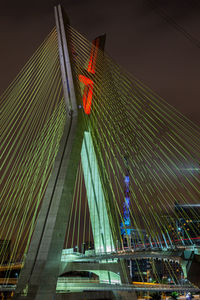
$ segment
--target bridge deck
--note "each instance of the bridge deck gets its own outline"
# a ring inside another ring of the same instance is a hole
[[[200,289],[196,287],[189,285],[185,286],[181,285],[173,285],[159,284],[155,286],[156,285],[142,284],[136,284],[132,285],[128,284],[112,284],[100,283],[94,280],[89,282],[73,281],[69,282],[69,280],[65,280],[64,278],[59,278],[57,286],[57,293],[63,293],[76,291],[92,291],[96,290],[101,291],[105,290],[108,291],[145,291],[160,292],[158,291],[165,292],[171,292],[175,291],[180,292],[187,292],[196,293],[200,292]]]

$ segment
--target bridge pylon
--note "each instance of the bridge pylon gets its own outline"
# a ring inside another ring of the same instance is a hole
[[[67,119],[59,150],[43,201],[32,238],[26,259],[24,268],[21,271],[14,298],[17,299],[43,299],[55,299],[56,285],[59,272],[59,265],[64,242],[66,228],[68,220],[72,200],[76,174],[80,157],[80,152],[83,135],[83,123],[80,116],[78,116],[77,103],[75,93],[68,49],[61,6],[55,7],[55,15],[58,38],[58,42],[61,70],[63,85],[63,92],[66,104],[67,114]]]

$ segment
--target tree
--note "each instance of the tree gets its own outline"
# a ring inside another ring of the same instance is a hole
[[[179,293],[177,292],[172,292],[170,296],[171,298],[172,299],[177,300],[177,299],[179,295]]]
[[[161,300],[161,293],[153,293],[150,297],[151,300]]]

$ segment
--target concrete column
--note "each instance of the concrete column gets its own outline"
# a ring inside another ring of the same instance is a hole
[[[97,160],[90,132],[85,132],[81,152],[81,160],[83,168],[84,179],[87,193],[87,196],[90,214],[90,218],[92,227],[95,249],[95,253],[101,253],[110,252],[115,250],[111,228],[104,195],[103,188],[101,182],[98,166]]]
[[[55,299],[57,278],[59,274],[59,267],[68,219],[72,200],[77,168],[79,163],[83,130],[82,125],[82,121],[78,114],[75,94],[69,56],[62,15],[61,6],[55,7],[55,14],[58,36],[61,71],[63,83],[63,89],[66,106],[68,112],[67,121],[60,147],[49,183],[43,201],[31,242],[24,268],[22,269],[15,295],[15,299],[25,299],[50,300]]]

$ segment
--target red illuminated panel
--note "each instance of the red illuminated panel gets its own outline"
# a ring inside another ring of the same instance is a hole
[[[79,80],[83,83],[85,84],[84,92],[83,93],[83,107],[86,114],[90,114],[92,101],[93,89],[93,81],[90,79],[82,75],[79,75]]]
[[[96,62],[97,54],[99,46],[99,38],[95,39],[92,45],[92,48],[89,61],[88,68],[88,72],[90,72],[94,74],[95,72]]]
[[[90,79],[89,78],[84,76],[85,75],[79,75],[79,79],[85,86],[83,94],[83,107],[86,114],[90,114],[92,101],[93,91],[93,86],[94,82]],[[90,57],[87,71],[93,74],[95,73],[96,63],[98,50],[100,42],[100,38],[97,38],[93,41],[92,46]]]

